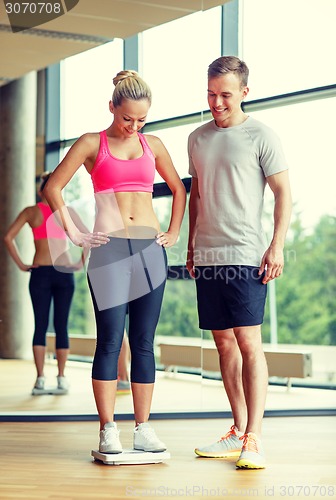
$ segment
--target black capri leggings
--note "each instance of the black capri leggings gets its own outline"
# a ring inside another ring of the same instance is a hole
[[[155,382],[154,336],[160,313],[167,274],[167,259],[165,249],[159,245],[152,239],[139,239],[111,238],[110,242],[97,248],[92,249],[88,269],[88,281],[95,313],[97,329],[97,342],[92,371],[92,378],[98,380],[116,380],[118,375],[117,368],[119,355],[122,344],[127,310],[129,315],[129,326],[128,333],[131,352],[131,381],[138,383],[151,383]]]
[[[33,339],[33,345],[46,346],[46,335],[49,321],[49,317],[51,302],[53,300],[54,313],[53,318],[56,340],[56,349],[69,349],[68,331],[67,327],[70,308],[74,292],[74,278],[73,273],[57,271],[53,266],[41,266],[36,268],[32,268],[29,287],[34,313],[35,323],[35,329]]]

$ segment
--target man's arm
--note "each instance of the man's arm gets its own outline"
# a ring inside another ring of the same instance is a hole
[[[292,206],[292,200],[288,172],[287,170],[267,177],[267,181],[274,195],[275,202],[274,207],[274,227],[272,240],[262,259],[259,271],[261,275],[265,270],[265,275],[262,282],[265,284],[281,275],[284,267],[284,257],[283,252],[286,236],[290,221]]]
[[[187,259],[186,266],[190,274],[193,279],[195,277],[194,268],[194,245],[196,229],[196,225],[198,212],[199,197],[198,184],[198,180],[196,177],[192,177],[191,187],[189,201],[189,232],[187,254]]]

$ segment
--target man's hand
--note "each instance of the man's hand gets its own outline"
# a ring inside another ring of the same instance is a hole
[[[194,259],[194,254],[192,249],[188,248],[187,255],[186,267],[192,279],[193,278],[194,280],[195,276]]]
[[[267,284],[270,281],[278,277],[282,274],[284,266],[284,260],[283,251],[282,247],[271,245],[266,251],[263,257],[259,270],[259,275],[261,275],[265,272],[262,282],[263,284]]]

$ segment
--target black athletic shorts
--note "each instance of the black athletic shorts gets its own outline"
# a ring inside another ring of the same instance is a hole
[[[225,266],[199,266],[195,267],[195,273],[199,322],[199,328],[207,330],[223,330],[237,327],[258,325],[263,323],[264,311],[267,292],[267,285],[262,284],[263,275],[258,275],[259,268],[252,266],[227,265]]]

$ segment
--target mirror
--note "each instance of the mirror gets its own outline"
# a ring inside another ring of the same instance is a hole
[[[325,38],[334,31],[326,29],[325,23],[334,19],[334,7],[315,10],[303,27],[300,17],[305,0],[298,0],[294,11],[291,0],[284,0],[283,14],[291,10],[291,25],[287,28],[288,46],[283,45],[283,38],[277,32],[283,25],[271,12],[268,0],[240,2],[244,11],[240,50],[251,70],[251,89],[245,112],[271,126],[279,135],[291,168],[292,191],[295,204],[294,224],[289,235],[285,276],[276,283],[278,343],[289,344],[296,338],[300,351],[309,340],[309,349],[323,341],[326,345],[336,343],[330,319],[334,314],[327,296],[323,296],[323,309],[315,309],[322,301],[318,294],[323,288],[317,277],[313,287],[304,286],[304,276],[311,273],[308,256],[309,244],[323,243],[315,260],[321,273],[330,268],[322,255],[329,255],[330,216],[336,212],[333,182],[324,182],[334,178],[331,128],[327,119],[336,108],[332,77],[329,72],[332,44]],[[153,91],[153,102],[145,132],[159,136],[167,148],[181,177],[188,178],[187,140],[190,132],[210,117],[200,111],[207,110],[206,91],[206,72],[208,64],[221,53],[221,7],[215,7],[145,31],[142,36],[141,72]],[[156,352],[159,370],[152,409],[153,413],[188,411],[225,411],[227,407],[224,391],[216,369],[216,355],[210,333],[199,330],[196,307],[195,284],[190,280],[170,279],[167,284],[161,316],[156,338]],[[111,120],[107,105],[110,97],[112,78],[122,65],[123,53],[123,40],[116,39],[111,43],[62,62],[62,87],[64,91],[62,106],[63,122],[61,153],[62,158],[73,140],[91,128],[102,129]],[[77,298],[70,326],[70,333],[94,336],[95,329],[90,299],[87,292],[86,277],[77,275]],[[312,30],[316,31],[316,26],[324,26],[320,36],[314,38],[314,47],[301,53],[308,68],[312,52],[317,55],[326,70],[322,72],[302,72],[290,54],[297,35],[297,26],[302,30],[302,38],[309,46]],[[187,212],[178,245],[169,251],[169,264],[174,266],[184,265],[187,233]],[[102,72],[97,53],[112,61],[98,82],[83,75],[83,64],[94,68],[93,76]],[[335,371],[321,360],[314,367],[313,381],[324,383]],[[166,193],[153,200],[162,224],[167,224],[169,198]],[[68,196],[75,198],[84,192],[90,180],[84,172],[74,179],[73,190]],[[271,340],[270,296],[266,305],[264,336],[266,344]],[[274,99],[267,110],[256,100],[274,95],[283,95],[281,108]],[[266,409],[286,407],[285,393],[279,397],[268,399]],[[126,397],[117,404],[117,412],[132,413],[131,400]],[[78,392],[85,398],[80,380],[87,379],[88,364],[78,375]],[[267,71],[275,76],[271,83],[260,66],[260,53],[267,62]],[[257,23],[269,32],[269,54],[265,54],[264,31],[256,29]],[[49,399],[43,411],[57,411],[59,401]],[[35,369],[31,363],[31,379],[24,393],[28,400]],[[312,94],[305,90],[329,85],[330,89]],[[91,391],[88,385],[87,402],[95,414]],[[295,303],[309,315],[309,320],[303,318],[295,307]],[[287,72],[279,63],[287,55]],[[286,94],[297,92],[285,106]],[[311,115],[319,125],[318,129],[311,127]],[[308,325],[316,325],[318,314],[324,319],[314,328]],[[210,3],[199,0],[201,10]],[[326,280],[331,280],[331,274],[319,274]],[[167,393],[172,397],[164,399],[160,396]],[[166,345],[164,354],[160,350],[160,345]],[[175,366],[181,367],[177,375],[174,371]],[[83,96],[87,107],[83,113]],[[314,351],[314,359],[319,360],[318,353]],[[312,18],[318,15],[320,23]],[[176,126],[176,117],[182,117]]]

